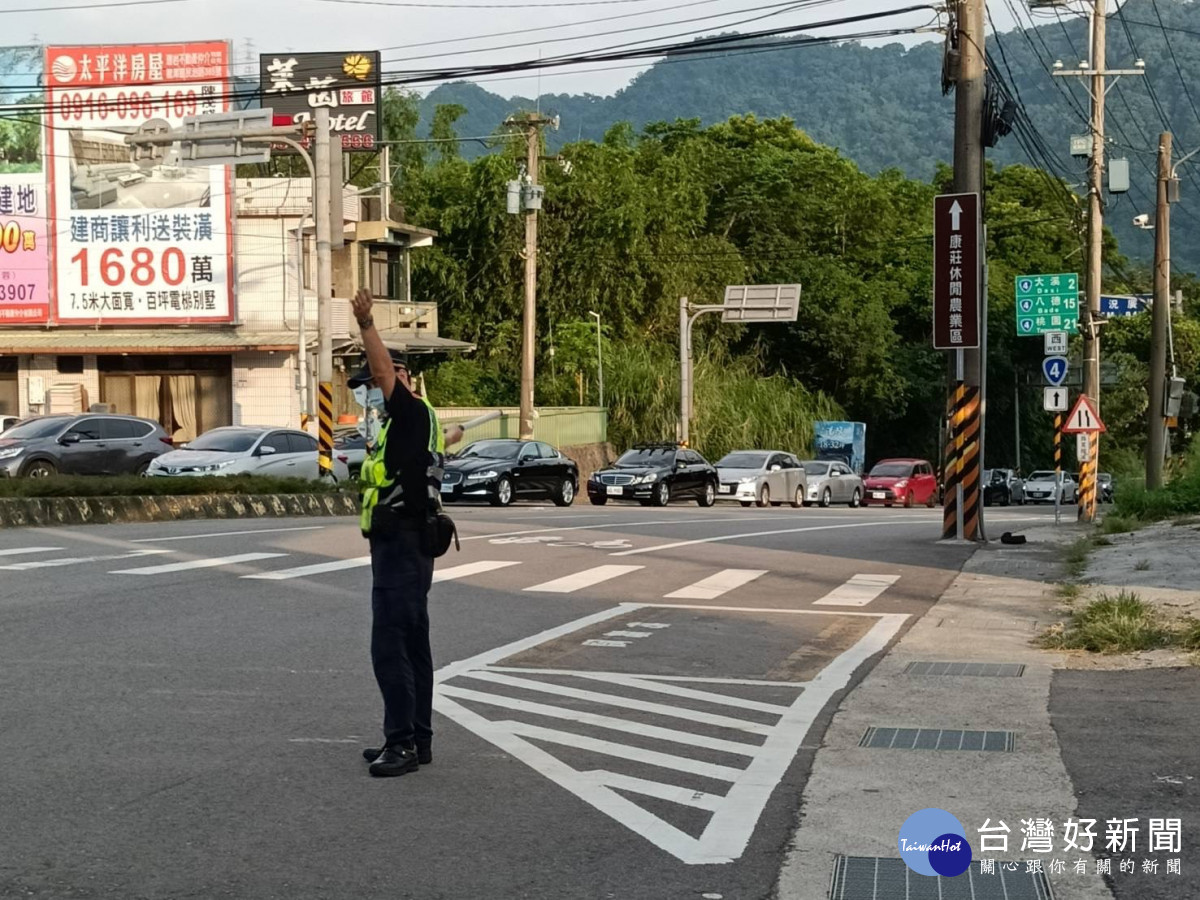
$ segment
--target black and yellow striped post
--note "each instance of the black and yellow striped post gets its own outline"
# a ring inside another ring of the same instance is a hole
[[[1056,413],[1054,419],[1054,465],[1056,476],[1056,483],[1058,483],[1057,476],[1061,473],[1062,441],[1062,424],[1063,418],[1061,413]]]
[[[982,502],[980,461],[981,411],[980,388],[959,383],[951,393],[948,415],[950,434],[946,449],[943,509],[943,539],[964,539],[973,541],[980,539],[980,513]]]
[[[319,461],[322,477],[333,477],[333,397],[332,384],[328,382],[319,382],[319,407],[318,411],[319,425]]]
[[[1088,442],[1087,459],[1081,463],[1078,496],[1078,518],[1083,521],[1090,522],[1094,521],[1096,513],[1098,454],[1098,433],[1091,433],[1087,435]]]

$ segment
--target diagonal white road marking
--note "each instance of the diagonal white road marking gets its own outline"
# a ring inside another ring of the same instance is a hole
[[[861,607],[868,604],[884,592],[889,587],[899,580],[900,575],[870,574],[858,574],[853,576],[845,583],[832,590],[822,598],[815,601],[814,605],[847,606]]]
[[[513,566],[520,565],[520,561],[478,561],[440,570],[435,569],[433,579],[434,583],[459,579]]]
[[[119,570],[115,570],[109,574],[151,575],[164,574],[200,569],[221,567],[289,555],[284,553],[247,553],[238,555],[199,559],[161,565]]]
[[[644,568],[639,565],[602,565],[524,589],[528,592],[559,593],[571,593]]]
[[[345,559],[254,574],[241,576],[246,579],[269,580],[287,580],[338,571],[369,566],[371,561],[369,555],[355,558]]]
[[[727,569],[703,579],[689,586],[665,595],[665,599],[683,599],[712,600],[736,588],[744,585],[766,574],[766,570],[736,569]]]
[[[16,548],[0,549],[0,556],[13,556],[25,554],[40,553],[58,551],[64,549],[60,547],[23,547],[21,548]]]
[[[101,555],[85,557],[73,557],[0,565],[0,570],[18,571],[58,567],[81,564],[119,560],[133,559],[147,556],[164,554],[172,551],[146,549],[117,554]]]

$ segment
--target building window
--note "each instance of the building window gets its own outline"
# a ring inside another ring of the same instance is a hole
[[[369,251],[369,258],[368,262],[370,289],[374,297],[390,300],[404,300],[405,285],[403,259],[402,251],[398,248],[379,246],[372,246]]]
[[[82,355],[59,355],[56,364],[57,369],[60,374],[83,374],[84,370],[84,359]]]

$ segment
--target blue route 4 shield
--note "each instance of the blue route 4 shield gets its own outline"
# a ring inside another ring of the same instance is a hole
[[[1062,384],[1068,372],[1068,361],[1065,357],[1059,356],[1052,356],[1043,359],[1043,373],[1049,385],[1056,387]]]

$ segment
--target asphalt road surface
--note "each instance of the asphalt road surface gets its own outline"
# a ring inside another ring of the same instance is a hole
[[[380,703],[368,660],[369,569],[356,523],[348,519],[207,521],[0,531],[0,897],[75,898],[501,898],[765,898],[771,896],[813,752],[838,698],[952,581],[970,549],[938,543],[941,510],[577,507],[455,508],[463,545],[439,561],[430,609],[438,677],[433,764],[400,779],[369,778],[359,750],[379,742]],[[993,531],[1051,515],[1043,510],[989,510]]]

